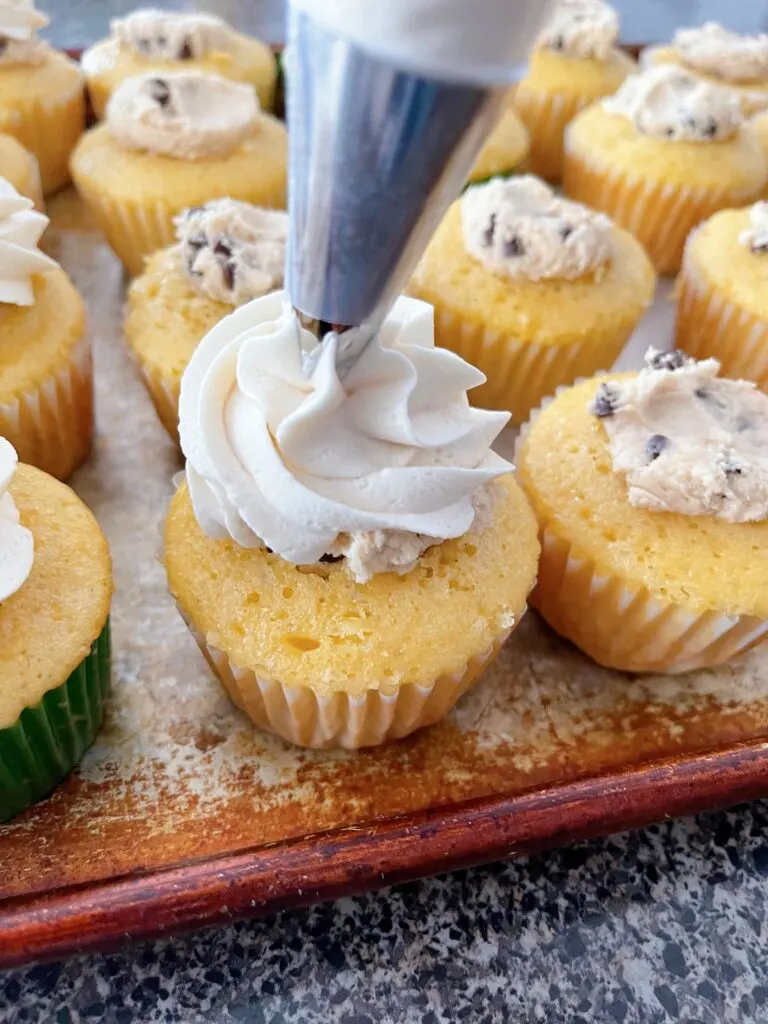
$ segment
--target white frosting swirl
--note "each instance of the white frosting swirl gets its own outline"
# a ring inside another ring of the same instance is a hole
[[[0,604],[18,591],[30,574],[34,558],[34,539],[30,530],[21,525],[19,512],[8,489],[16,469],[18,458],[13,446],[4,438],[0,436]]]
[[[505,179],[494,179],[485,184],[469,188],[460,199],[464,240],[466,251],[493,272],[535,281],[554,278],[577,279],[602,267],[612,257],[611,223],[608,218],[578,203],[560,198],[546,185],[534,176],[527,175]]]
[[[739,97],[733,90],[706,82],[681,68],[671,64],[659,64],[628,77],[616,93],[602,101],[605,110],[629,118],[640,133],[653,137],[670,141],[709,142],[727,140],[737,134],[744,122]]]
[[[187,464],[187,481],[198,522],[205,534],[217,539],[231,538],[244,547],[264,545],[295,564],[314,564],[340,542],[376,532],[398,531],[428,539],[420,547],[465,534],[474,525],[476,492],[513,468],[489,448],[509,418],[507,414],[471,409],[465,392],[485,381],[483,375],[452,353],[434,347],[433,308],[413,298],[398,298],[380,333],[341,381],[336,368],[336,337],[332,335],[320,348],[314,336],[300,327],[280,291],[247,303],[219,323],[199,345],[183,377],[180,401],[180,437]],[[408,567],[390,564],[385,567],[402,571]],[[379,555],[387,544],[375,542]],[[356,578],[368,578],[365,568]]]
[[[231,81],[220,76],[194,71],[174,71],[161,74],[150,72],[124,79],[112,95],[106,108],[106,124],[111,134],[125,147],[188,160],[214,158],[231,152],[253,133],[259,112],[259,103],[253,85]]]
[[[619,19],[614,9],[600,0],[562,0],[539,39],[539,44],[570,58],[606,61],[619,35]]]
[[[754,204],[750,210],[750,227],[740,234],[739,241],[754,253],[763,255],[768,254],[768,201],[761,201]]]
[[[34,305],[33,275],[44,273],[58,266],[57,262],[38,249],[38,242],[49,221],[48,217],[34,210],[32,201],[20,195],[5,178],[0,177],[0,302],[24,306]]]
[[[231,52],[234,40],[232,31],[225,21],[211,14],[203,13],[170,12],[152,8],[144,8],[134,11],[124,18],[113,19],[110,24],[111,34],[121,48],[126,48],[138,55],[163,60],[197,60],[213,52]]]
[[[716,22],[708,22],[699,27],[678,30],[673,39],[673,47],[688,66],[732,82],[768,80],[768,34],[744,35],[729,31]]]
[[[40,64],[45,58],[48,51],[48,45],[37,38],[37,31],[49,23],[48,17],[34,8],[33,0],[0,0],[0,64]]]

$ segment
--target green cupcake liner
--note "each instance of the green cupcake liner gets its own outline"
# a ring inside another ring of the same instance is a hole
[[[7,821],[50,792],[76,765],[93,742],[102,723],[105,703],[110,689],[110,618],[84,660],[62,685],[47,692],[36,706],[24,708],[15,724],[0,730],[0,822]]]

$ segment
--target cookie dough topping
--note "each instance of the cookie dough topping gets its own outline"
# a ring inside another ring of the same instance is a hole
[[[282,287],[289,216],[285,212],[262,209],[230,198],[223,198],[208,202],[203,206],[188,210],[175,219],[175,225],[183,268],[192,281],[210,298],[230,305],[239,305]]]
[[[34,540],[30,530],[21,525],[19,512],[8,490],[18,462],[16,453],[12,445],[4,438],[0,437],[0,604],[18,591],[28,577],[32,568],[34,556]]]
[[[225,21],[213,15],[202,13],[174,13],[152,8],[135,10],[126,17],[113,19],[110,26],[112,36],[121,48],[126,48],[138,55],[161,60],[198,60],[210,54],[231,52],[234,40],[233,32]]]
[[[533,176],[528,175],[505,180],[499,179],[468,189],[461,200],[464,241],[467,252],[495,273],[537,281],[545,279],[576,279],[601,270],[611,256],[611,221],[580,204],[557,197],[550,188]]]
[[[409,572],[427,547],[486,525],[489,499],[482,490],[512,467],[489,448],[509,418],[507,414],[473,409],[465,392],[483,382],[484,376],[453,353],[434,347],[433,309],[410,297],[398,299],[382,328],[342,380],[336,368],[337,338],[332,335],[319,347],[316,337],[300,326],[281,291],[250,302],[221,321],[199,345],[181,382],[180,432],[191,499],[202,530],[214,539],[232,539],[244,547],[265,546],[290,562],[303,566],[345,558],[344,568],[362,583],[379,571]]]
[[[768,34],[743,35],[729,31],[716,22],[708,22],[700,27],[679,30],[674,36],[672,45],[686,65],[697,70],[719,77],[731,82],[768,81]]]
[[[160,74],[150,72],[128,78],[119,85],[107,104],[106,121],[108,129],[122,146],[188,160],[220,157],[232,152],[254,132],[259,112],[259,103],[252,85],[230,81],[219,76],[195,71],[179,71]]]
[[[602,421],[608,434],[614,471],[626,477],[630,505],[693,516],[708,515],[736,523],[768,520],[768,396],[757,389],[755,383],[718,377],[719,363],[713,359],[697,362],[678,352],[659,353],[651,349],[646,358],[647,366],[637,376],[602,382],[589,410]]]
[[[619,19],[612,7],[600,0],[563,0],[540,37],[539,44],[569,58],[607,60],[619,35]]]
[[[708,83],[675,65],[661,64],[649,68],[626,79],[616,94],[603,100],[603,106],[608,111],[631,119],[638,132],[659,139],[705,143],[726,140],[737,134],[744,121],[738,96],[733,90]]]
[[[0,65],[22,64],[37,65],[44,61],[49,51],[48,44],[38,39],[37,32],[49,23],[48,17],[34,8],[33,0],[0,0]]]
[[[34,304],[33,276],[44,273],[58,266],[57,262],[39,250],[38,242],[49,221],[48,217],[34,210],[32,201],[20,195],[5,178],[0,177],[0,302],[22,306],[30,306]]]
[[[768,255],[768,201],[761,201],[754,204],[750,210],[750,227],[741,233],[739,238],[740,243],[748,248],[755,254]]]

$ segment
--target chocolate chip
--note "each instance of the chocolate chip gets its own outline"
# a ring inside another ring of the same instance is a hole
[[[525,247],[522,241],[516,236],[514,237],[504,243],[504,255],[508,257],[519,256],[524,255],[525,251]]]
[[[222,272],[225,285],[230,291],[234,290],[236,274],[236,264],[232,261],[228,261],[222,265]]]
[[[336,563],[342,560],[343,556],[338,555],[334,555],[326,553],[320,557],[319,561],[322,563],[331,564]]]
[[[185,39],[181,48],[178,55],[178,60],[183,60],[192,59],[194,55],[190,44],[188,39]]]
[[[689,361],[683,352],[676,350],[669,352],[658,352],[653,355],[648,364],[652,369],[673,371],[681,368]]]
[[[715,138],[718,132],[718,126],[716,120],[712,117],[710,117],[707,122],[703,130],[703,135],[708,138]]]
[[[666,137],[671,138],[675,135],[675,131],[674,127],[670,126],[665,129],[665,133]]]
[[[552,49],[558,52],[563,50],[565,46],[564,40],[563,36],[558,35],[551,41],[550,46]]]
[[[570,237],[574,230],[572,226],[568,225],[563,227],[560,232],[563,243]]]
[[[490,218],[488,226],[483,234],[483,240],[486,247],[491,247],[493,243],[495,234],[497,219],[496,214],[492,214]]]
[[[150,97],[162,108],[166,108],[170,105],[171,95],[170,87],[166,81],[159,78],[155,78],[150,81],[149,86]]]
[[[163,36],[158,36],[156,39],[156,43],[158,47],[163,48],[167,45],[167,37]]]
[[[694,396],[704,402],[721,410],[725,408],[725,404],[722,398],[714,392],[704,387],[694,389]]]
[[[615,412],[618,405],[619,396],[615,387],[608,383],[601,383],[597,391],[593,402],[591,408],[592,413],[599,418],[604,418],[612,416]]]
[[[645,447],[645,454],[649,461],[655,461],[669,447],[671,443],[669,439],[663,435],[655,434],[648,438]]]
[[[215,243],[213,251],[215,255],[231,258],[233,254],[232,244],[220,239]]]
[[[205,247],[208,243],[207,238],[202,234],[198,234],[190,237],[186,241],[186,243],[189,248],[198,249]]]

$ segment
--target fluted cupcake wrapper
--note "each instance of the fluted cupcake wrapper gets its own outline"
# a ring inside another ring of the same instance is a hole
[[[91,449],[93,430],[92,358],[90,344],[83,337],[72,350],[67,363],[57,372],[43,379],[37,387],[14,397],[12,401],[0,404],[0,436],[7,438],[16,449],[20,461],[37,467],[61,480],[66,480],[87,459]]]
[[[179,211],[176,207],[161,201],[137,203],[129,199],[113,200],[79,179],[77,186],[108,243],[123,264],[128,275],[135,276],[143,271],[145,258],[154,252],[175,243],[173,219]]]
[[[7,821],[50,792],[76,765],[93,742],[102,723],[105,703],[110,690],[110,625],[108,619],[100,635],[94,642],[88,655],[62,685],[48,691],[37,705],[24,709],[14,724],[0,730],[0,822]]]
[[[45,212],[45,206],[39,162],[35,156],[29,153],[29,168],[23,186],[20,190],[22,194],[33,201],[37,210],[41,212]]]
[[[144,365],[136,355],[136,360],[144,384],[149,394],[156,412],[163,426],[175,444],[180,445],[178,424],[179,388],[159,373]]]
[[[462,669],[425,684],[406,683],[390,693],[370,686],[362,696],[352,696],[342,691],[326,696],[316,693],[311,686],[290,687],[238,667],[221,651],[197,631],[180,607],[181,614],[209,664],[226,689],[232,701],[260,727],[301,747],[358,749],[402,738],[421,728],[434,724],[445,716],[498,653],[512,631],[508,628],[498,635],[490,648],[470,659]],[[392,686],[385,679],[381,686]]]
[[[529,131],[530,139],[530,152],[525,164],[529,171],[551,182],[557,183],[562,179],[564,154],[563,141],[566,127],[575,116],[593,101],[587,98],[533,90],[526,85],[525,89],[518,89],[515,98],[515,108]]]
[[[696,271],[692,258],[685,255],[677,287],[676,346],[696,359],[716,358],[720,362],[722,373],[730,378],[754,380],[763,390],[768,391],[768,322],[736,306],[711,283],[706,280]]]

